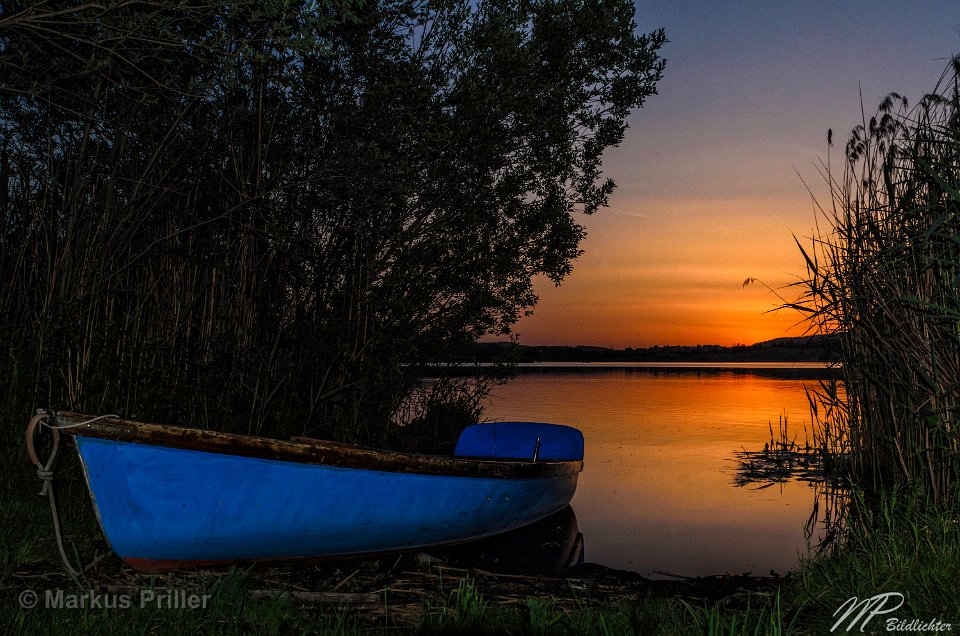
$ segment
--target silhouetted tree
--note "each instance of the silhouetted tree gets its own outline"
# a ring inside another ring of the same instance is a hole
[[[605,206],[614,184],[601,178],[601,154],[624,137],[626,115],[654,92],[663,69],[663,32],[639,36],[627,0],[445,1],[150,2],[9,2],[0,17],[0,257],[4,363],[22,399],[152,418],[201,419],[243,430],[320,428],[323,435],[381,443],[391,423],[423,415],[416,403],[416,364],[443,359],[446,346],[504,332],[536,301],[530,280],[540,274],[558,282],[569,272],[584,231],[574,217]],[[477,401],[441,382],[422,404],[435,404],[441,394],[473,411]]]

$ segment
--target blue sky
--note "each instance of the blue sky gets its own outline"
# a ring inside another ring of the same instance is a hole
[[[605,172],[619,184],[609,208],[581,221],[588,229],[585,252],[562,287],[539,284],[541,300],[533,316],[518,323],[521,342],[632,346],[658,344],[745,343],[797,333],[797,315],[765,314],[777,301],[760,286],[742,287],[745,277],[758,277],[777,288],[803,273],[803,261],[791,236],[808,237],[816,218],[804,181],[822,198],[822,182],[814,165],[826,156],[826,129],[834,129],[833,166],[837,165],[850,129],[861,120],[860,95],[868,118],[885,95],[896,90],[914,102],[932,89],[952,54],[960,53],[960,2],[902,0],[897,2],[636,2],[639,29],[664,28],[670,41],[662,52],[669,61],[657,95],[631,117],[625,141],[605,156]]]

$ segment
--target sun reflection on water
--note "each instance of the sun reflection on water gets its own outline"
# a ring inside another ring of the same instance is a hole
[[[585,467],[573,505],[587,545],[586,560],[655,576],[662,571],[686,576],[752,572],[757,576],[791,569],[806,552],[804,525],[812,510],[816,488],[808,483],[789,482],[765,488],[735,486],[735,451],[762,447],[783,416],[800,442],[810,430],[810,413],[804,386],[816,386],[815,373],[763,369],[620,368],[560,369],[553,367],[525,372],[495,390],[488,403],[487,418],[502,420],[550,421],[578,426],[584,433],[586,446]]]

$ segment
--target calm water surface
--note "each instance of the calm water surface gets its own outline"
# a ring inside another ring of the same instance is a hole
[[[776,431],[783,415],[800,440],[811,422],[804,386],[816,387],[819,366],[790,364],[788,368],[733,366],[650,365],[606,366],[582,365],[539,365],[523,369],[521,374],[496,390],[487,402],[488,419],[567,423],[582,429],[585,439],[585,466],[572,506],[584,539],[586,561],[636,571],[648,576],[663,576],[663,572],[689,576],[748,572],[764,576],[772,570],[782,573],[796,566],[801,554],[806,554],[804,524],[811,512],[815,494],[812,486],[793,482],[767,488],[735,486],[733,453],[742,448],[759,451],[770,438],[770,423]]]

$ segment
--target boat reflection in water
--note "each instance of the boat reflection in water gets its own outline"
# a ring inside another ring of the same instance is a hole
[[[584,558],[584,541],[578,527],[576,516],[572,507],[568,506],[558,512],[535,523],[495,537],[445,548],[436,548],[426,551],[431,555],[444,560],[449,566],[483,570],[496,573],[534,575],[547,575],[560,574],[572,566],[582,563]]]

